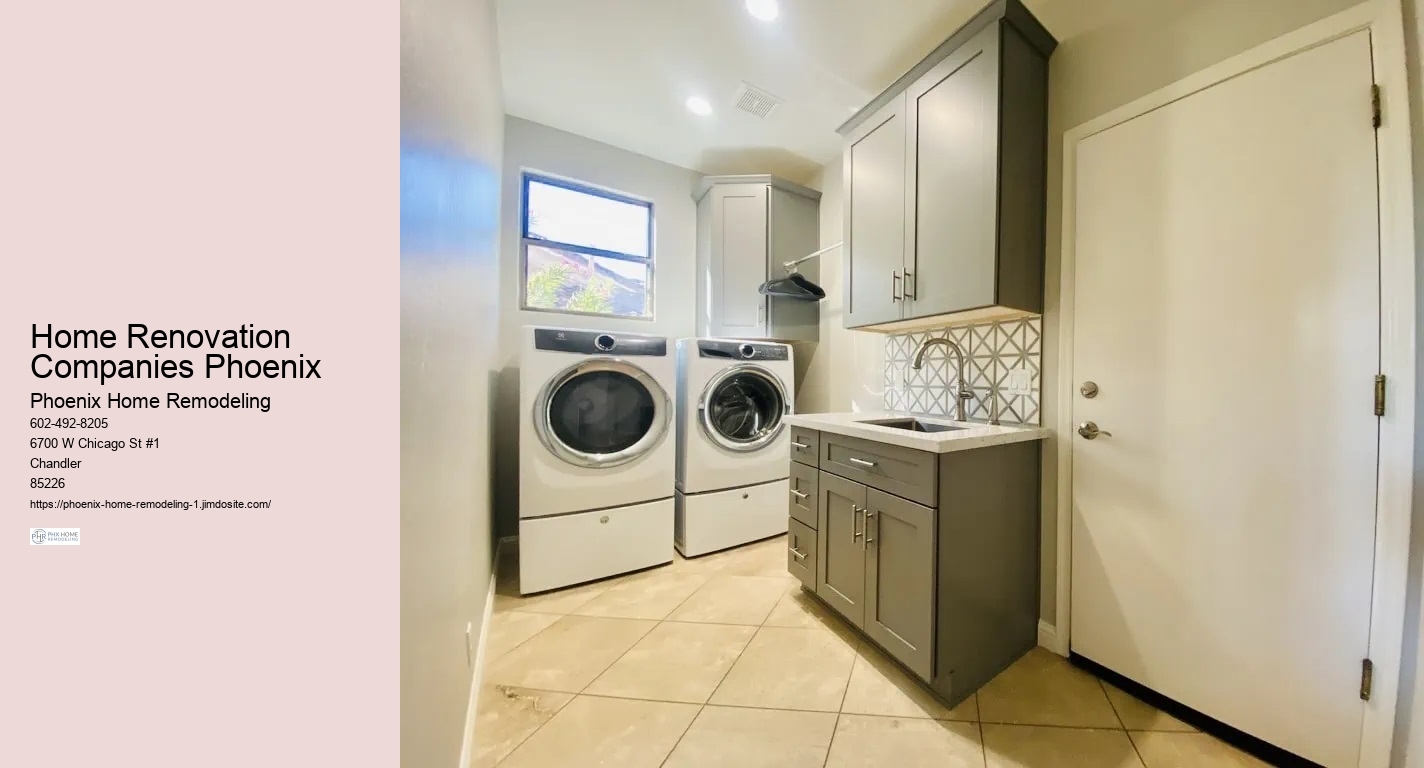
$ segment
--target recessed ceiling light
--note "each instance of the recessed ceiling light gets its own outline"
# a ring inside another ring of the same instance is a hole
[[[748,11],[753,17],[759,20],[768,22],[773,21],[779,16],[779,6],[777,0],[746,0],[745,4]]]
[[[691,96],[685,101],[685,105],[688,110],[693,113],[700,116],[710,115],[712,111],[711,105],[706,99],[699,96]]]

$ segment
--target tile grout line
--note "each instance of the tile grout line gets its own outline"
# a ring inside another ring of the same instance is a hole
[[[987,745],[984,733],[984,724],[981,719],[976,724],[980,738],[981,748],[981,758],[985,767],[988,768],[987,753]],[[976,711],[978,706],[977,697],[977,690],[975,694],[976,700]]]
[[[835,737],[838,732],[845,701],[848,695],[849,684],[854,675],[856,661],[860,658],[859,651],[863,643],[859,638],[855,638],[855,642],[852,648],[851,670],[848,672],[846,685],[842,693],[842,698],[836,710],[836,718],[833,726],[832,735],[827,745],[825,758],[823,760],[822,768],[826,768],[828,764]]]
[[[492,657],[486,660],[487,666],[491,666],[496,662],[512,653],[522,646],[542,633],[550,627],[557,623],[559,619],[554,620],[528,637],[512,646],[503,652],[498,656]],[[555,615],[553,614],[537,614],[540,615]],[[493,616],[491,620],[491,625],[493,625]],[[506,611],[507,614],[514,611]],[[558,617],[563,619],[563,616]]]
[[[1141,753],[1141,752],[1126,725],[1125,721],[1113,702],[1112,697],[1108,695],[1104,681],[1100,678],[1095,678],[1104,696],[1108,701],[1111,709],[1114,713],[1137,757],[1140,765],[1146,767],[1146,762]]]
[[[571,694],[569,700],[562,706],[557,709],[548,719],[541,723],[522,740],[506,757],[511,756],[530,739],[547,725],[566,707],[583,694],[584,691],[621,659],[635,646],[644,638],[654,630],[661,622],[653,622],[653,625],[636,639],[612,662],[607,666],[601,670],[587,683],[578,691]],[[504,758],[497,762],[496,766],[503,762]],[[586,618],[609,618],[607,617],[583,617]]]
[[[674,753],[683,739],[707,707],[717,691],[745,652],[760,631],[759,626],[748,639],[736,656],[728,666],[717,683],[689,722],[687,726],[659,765],[659,768],[663,768]]]
[[[707,576],[706,580],[695,589],[676,606],[662,619],[654,621],[653,626],[648,629],[648,631],[639,636],[632,644],[611,663],[603,669],[587,684],[579,691],[571,694],[568,700],[562,705],[555,709],[554,713],[546,720],[538,725],[517,744],[504,756],[495,762],[495,766],[499,765],[516,752],[546,725],[550,722],[565,708],[580,696],[586,695],[583,692],[624,657],[629,651],[646,637],[659,626],[667,621],[666,616],[669,616],[683,605],[708,584],[716,574]],[[673,748],[664,759],[665,763],[688,730],[690,730],[692,724],[707,705],[704,701],[697,713],[689,723],[687,728],[679,737]],[[727,671],[714,689],[711,695],[714,695],[716,691],[729,673],[731,669],[740,658],[745,651],[746,647],[750,645],[751,639],[749,639],[737,656],[729,666]],[[506,656],[519,646],[526,642],[534,636],[541,633],[549,627],[545,627],[541,630],[505,652],[502,656]],[[561,617],[548,625],[551,626],[563,618],[571,616],[578,615],[573,613],[556,614],[547,612],[544,612],[540,615],[555,615]],[[584,607],[602,595],[603,591],[592,597],[587,601],[572,609],[577,610]],[[646,701],[654,703],[684,703],[682,702],[664,702],[652,699],[632,699],[635,700]],[[623,618],[621,617],[585,617],[589,618]],[[646,619],[624,619],[624,620],[647,621]],[[756,633],[760,631],[759,625],[757,629],[753,634],[752,639],[754,639]],[[522,611],[528,613],[541,613],[536,611]],[[560,691],[547,691],[555,693],[569,693]],[[527,688],[525,690],[541,690],[543,689]],[[517,688],[520,686],[506,686],[513,688]],[[508,611],[516,611],[517,609],[512,608]],[[732,625],[735,626],[747,626],[745,625]],[[709,694],[708,701],[712,698]]]
[[[573,701],[577,696],[577,694],[569,695],[569,699],[556,708],[549,718],[534,728],[510,750],[492,765],[496,768],[510,757],[531,738]]]

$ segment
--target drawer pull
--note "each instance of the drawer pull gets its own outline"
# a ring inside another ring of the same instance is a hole
[[[800,499],[808,498],[808,494],[791,488],[790,493]]]
[[[793,441],[790,444],[794,447],[800,450],[808,449],[810,446],[804,443]]]
[[[876,462],[849,456],[848,461],[855,464],[872,468],[877,466]]]
[[[807,553],[803,553],[794,547],[790,547],[789,551],[798,561],[803,560],[807,557]]]

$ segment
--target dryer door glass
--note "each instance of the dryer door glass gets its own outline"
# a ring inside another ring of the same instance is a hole
[[[573,376],[551,393],[548,406],[549,429],[557,440],[579,454],[594,456],[613,454],[628,450],[647,437],[655,422],[656,404],[654,396],[644,384],[626,373],[614,370],[594,370]]]
[[[702,404],[702,419],[704,431],[717,443],[730,450],[745,451],[755,450],[770,442],[780,431],[787,404],[781,385],[772,374],[758,367],[736,367],[725,371],[710,382]]]

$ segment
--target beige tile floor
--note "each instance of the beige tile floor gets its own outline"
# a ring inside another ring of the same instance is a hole
[[[527,599],[518,597],[516,558],[504,553],[476,723],[475,767],[536,768],[606,766],[622,768],[804,768],[888,766],[892,768],[1203,768],[1265,765],[1037,648],[957,707],[945,708],[877,649],[840,623],[786,572],[784,539],[778,538],[739,549]]]

